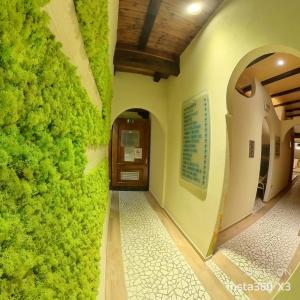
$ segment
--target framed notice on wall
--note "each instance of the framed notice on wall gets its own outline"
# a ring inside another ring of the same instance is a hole
[[[255,141],[253,140],[249,140],[249,158],[254,158],[255,156]]]
[[[180,184],[186,188],[197,197],[205,200],[207,191],[209,167],[210,143],[210,126],[209,103],[208,95],[204,93],[184,102],[182,106],[182,151],[180,171],[181,171]]]
[[[275,136],[275,156],[278,157],[280,156],[280,142],[281,144],[280,138],[279,136]]]

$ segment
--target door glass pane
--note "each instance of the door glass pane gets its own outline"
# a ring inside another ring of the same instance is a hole
[[[139,147],[140,141],[140,132],[137,130],[122,130],[121,133],[121,146],[126,147]]]

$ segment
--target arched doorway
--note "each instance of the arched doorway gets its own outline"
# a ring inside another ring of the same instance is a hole
[[[111,189],[116,190],[142,190],[147,191],[149,187],[149,169],[150,153],[149,149],[150,145],[150,125],[149,114],[147,111],[139,109],[130,109],[120,114],[113,124],[111,142]]]
[[[129,108],[121,113],[113,119],[111,146],[110,149],[110,168],[111,188],[121,190],[149,190],[162,207],[164,200],[165,176],[165,168],[166,162],[165,157],[166,145],[165,147],[166,139],[165,132],[158,118],[151,112],[142,108]],[[117,180],[120,184],[114,185]]]
[[[291,104],[297,97],[297,81],[300,87],[300,77],[299,73],[300,59],[294,55],[295,51],[279,52],[274,50],[270,51],[263,48],[254,51],[249,54],[238,64],[233,73],[228,86],[227,99],[228,112],[227,116],[228,132],[228,151],[227,176],[225,184],[229,188],[225,191],[226,197],[223,204],[223,217],[221,229],[226,229],[251,214],[256,197],[258,185],[261,181],[264,190],[263,201],[269,201],[288,185],[289,181],[291,155],[290,139],[282,139],[282,128],[285,121],[286,106]],[[262,182],[260,174],[261,168],[263,143],[262,139],[263,127],[264,122],[268,123],[270,144],[269,149],[268,169]],[[294,90],[296,94],[292,95]]]

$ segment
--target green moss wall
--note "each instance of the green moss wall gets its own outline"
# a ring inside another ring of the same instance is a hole
[[[112,86],[112,82],[110,70],[108,34],[108,5],[107,0],[74,0],[76,10],[87,55],[89,59],[91,68],[99,91],[102,103],[102,118],[103,122],[101,138],[103,143],[108,143],[110,138],[111,116]]]
[[[87,161],[85,152],[87,145],[98,146],[107,142],[108,137],[111,90],[110,76],[106,66],[108,61],[107,18],[106,0],[84,1],[76,1],[77,5],[91,4],[96,12],[86,11],[79,15],[80,21],[96,17],[101,20],[101,24],[97,23],[95,29],[81,27],[91,65],[103,102],[102,113],[92,104],[77,75],[75,69],[61,51],[60,47],[47,27],[48,17],[41,9],[47,0],[0,0],[0,83],[0,289],[0,299],[95,299],[99,282],[99,251],[108,193],[107,161],[103,162],[84,177],[84,171]],[[90,35],[93,41],[87,40]]]

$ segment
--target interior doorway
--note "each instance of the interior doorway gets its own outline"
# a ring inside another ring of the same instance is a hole
[[[298,125],[292,129],[291,140],[292,157],[291,162],[291,168],[290,181],[292,182],[297,179],[299,178],[300,172],[300,126]]]
[[[294,141],[293,145],[294,147],[294,152],[293,169],[292,180],[296,180],[294,179],[299,178],[300,172],[300,138],[295,138]]]
[[[263,123],[262,130],[261,154],[261,158],[259,175],[259,179],[257,187],[257,191],[256,204],[255,206],[257,206],[257,202],[263,202],[264,200],[267,185],[268,179],[270,160],[270,132],[268,124],[266,120],[266,118]]]
[[[122,113],[113,123],[111,140],[110,155],[110,164],[111,184],[110,188],[113,190],[140,190],[147,191],[149,188],[149,174],[150,152],[150,123],[149,112],[141,109],[131,109]]]

